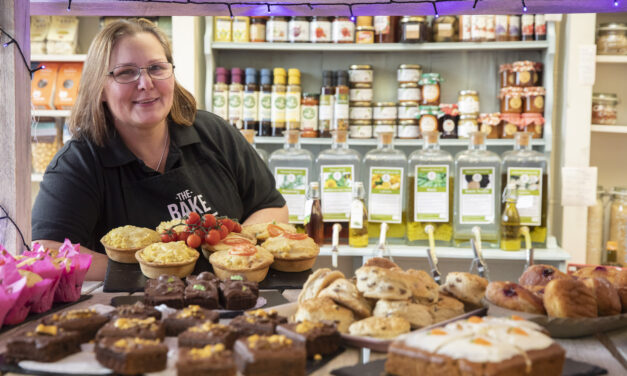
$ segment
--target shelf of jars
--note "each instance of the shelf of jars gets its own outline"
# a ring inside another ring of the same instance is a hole
[[[332,145],[332,138],[306,138],[300,137],[300,143],[304,145]],[[285,140],[284,137],[255,137],[254,142],[259,145],[266,144],[284,144]],[[378,140],[374,138],[370,139],[348,139],[348,145],[355,146],[377,146]],[[397,146],[422,146],[424,142],[422,139],[395,139],[393,143]],[[515,142],[513,139],[486,139],[486,146],[513,146]],[[467,146],[469,141],[468,139],[443,139],[439,142],[441,146]],[[541,139],[534,139],[532,142],[532,146],[545,146],[545,140]]]
[[[627,133],[627,125],[598,125],[594,124],[590,127],[592,132],[603,133]]]
[[[70,110],[31,110],[31,115],[35,117],[62,117],[66,118],[70,116],[71,112]]]
[[[627,63],[627,55],[597,55],[596,59],[597,63],[615,63],[619,64],[623,63]]]

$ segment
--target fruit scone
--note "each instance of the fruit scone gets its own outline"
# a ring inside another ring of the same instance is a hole
[[[262,247],[274,255],[274,261],[271,267],[276,270],[288,272],[298,272],[307,270],[312,268],[320,251],[319,247],[310,237],[305,234],[296,234],[284,232],[277,236],[272,236],[262,243]]]
[[[242,275],[247,281],[258,282],[263,280],[267,274],[270,266],[274,260],[274,256],[264,248],[250,244],[240,244],[232,246],[229,250],[218,251],[211,254],[209,260],[213,267],[215,275],[222,280],[226,280],[235,275]]]
[[[301,303],[307,300],[318,297],[319,293],[334,281],[341,278],[345,278],[344,274],[340,271],[327,268],[321,268],[314,271],[307,279],[298,297],[298,302]]]

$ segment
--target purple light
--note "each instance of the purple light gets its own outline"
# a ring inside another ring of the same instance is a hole
[[[355,16],[351,16],[350,19],[353,23],[354,22],[356,21],[356,17]]]
[[[523,8],[524,13],[525,11],[526,13],[528,9],[525,5]]]
[[[4,42],[3,47],[7,48],[5,47],[8,47],[9,43],[5,43]]]
[[[614,1],[614,6],[617,7],[619,6],[619,1],[617,0]]]
[[[47,66],[43,65],[39,68],[41,69],[45,69],[46,67]]]

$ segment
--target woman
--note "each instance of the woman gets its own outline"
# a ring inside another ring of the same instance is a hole
[[[191,211],[229,216],[249,224],[275,220],[286,223],[288,216],[285,201],[276,189],[272,175],[254,150],[236,130],[216,115],[197,110],[194,97],[176,82],[173,71],[171,47],[164,34],[150,20],[119,20],[107,26],[97,35],[89,49],[84,66],[79,93],[68,125],[74,137],[55,157],[46,171],[33,210],[33,239],[51,248],[58,247],[65,237],[80,244],[85,252],[92,254],[93,260],[87,279],[103,280],[108,260],[99,239],[112,228],[130,224],[154,229],[161,221],[183,217]]]

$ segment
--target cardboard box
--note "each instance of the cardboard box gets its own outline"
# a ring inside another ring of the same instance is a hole
[[[83,63],[64,63],[59,67],[59,71],[57,75],[54,104],[57,110],[71,110],[77,98],[80,80],[82,72]]]
[[[35,72],[31,84],[31,100],[35,109],[48,110],[54,109],[53,101],[59,65],[58,63],[42,63],[46,67]]]

